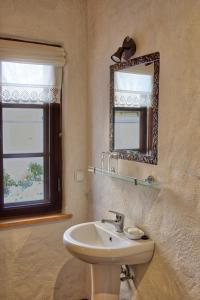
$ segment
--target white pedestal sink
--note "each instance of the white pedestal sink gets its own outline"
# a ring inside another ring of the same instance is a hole
[[[112,225],[99,222],[90,222],[88,223],[84,223],[73,226],[66,230],[63,237],[64,244],[68,250],[70,252],[76,257],[90,264],[91,264],[92,284],[92,300],[115,300],[119,299],[120,277],[120,265],[125,264],[130,265],[146,263],[150,261],[152,257],[154,249],[154,242],[151,240],[130,240],[122,233],[115,232],[115,228]]]

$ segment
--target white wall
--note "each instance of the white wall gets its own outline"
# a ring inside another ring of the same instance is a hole
[[[132,36],[136,41],[137,47],[136,57],[158,51],[161,57],[160,64],[159,144],[158,166],[153,166],[141,163],[120,160],[120,173],[143,178],[153,174],[161,183],[161,189],[157,190],[141,187],[99,176],[91,176],[91,218],[99,219],[106,215],[109,209],[120,211],[126,215],[126,225],[137,225],[145,230],[156,243],[156,249],[153,259],[149,265],[136,268],[136,276],[137,290],[134,294],[134,299],[141,300],[197,300],[200,296],[200,241],[199,236],[200,216],[200,186],[199,182],[200,170],[200,149],[199,145],[200,135],[200,83],[200,57],[199,53],[200,45],[200,23],[199,19],[200,1],[196,0],[94,0],[88,0],[89,89],[90,145],[89,164],[100,165],[100,155],[102,151],[108,151],[109,143],[109,66],[112,62],[110,57],[122,43],[123,39],[128,35]],[[127,290],[124,299],[130,299],[131,290]]]

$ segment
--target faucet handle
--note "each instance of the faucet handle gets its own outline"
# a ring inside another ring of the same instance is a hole
[[[116,211],[110,210],[108,211],[116,215],[116,219],[119,220],[124,220],[125,216],[125,215]]]

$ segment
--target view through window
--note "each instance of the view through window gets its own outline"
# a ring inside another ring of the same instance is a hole
[[[39,108],[3,108],[3,172],[4,194],[4,204],[28,201],[33,201],[44,200],[44,114],[43,109]]]

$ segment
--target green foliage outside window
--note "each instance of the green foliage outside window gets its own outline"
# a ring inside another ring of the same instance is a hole
[[[4,171],[3,179],[4,189],[5,194],[8,194],[9,192],[9,188],[12,186],[17,186],[16,182],[12,179],[10,175]]]
[[[27,170],[27,174],[25,175],[23,179],[21,179],[17,182],[16,183],[14,179],[12,179],[11,175],[4,171],[3,179],[4,189],[4,193],[8,195],[11,187],[15,187],[20,186],[24,189],[28,188],[29,187],[33,184],[34,181],[41,182],[43,173],[43,166],[37,163],[30,163]]]
[[[43,173],[43,169],[41,165],[37,163],[30,163],[28,169],[28,176],[27,174],[28,178],[30,178],[32,180],[37,181],[41,181],[41,176]]]

